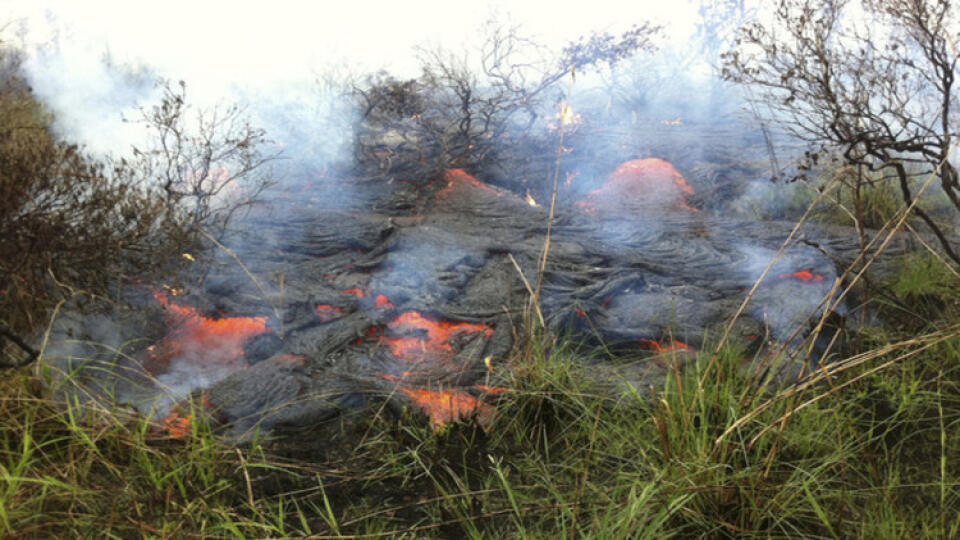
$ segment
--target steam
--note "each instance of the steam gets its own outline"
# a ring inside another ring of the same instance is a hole
[[[418,77],[420,68],[413,45],[434,44],[456,53],[476,49],[480,24],[508,4],[504,1],[460,3],[432,0],[375,5],[322,5],[280,1],[271,3],[267,12],[233,2],[189,2],[178,0],[144,5],[127,2],[41,3],[25,0],[13,2],[30,86],[52,112],[58,134],[98,154],[120,156],[146,144],[148,133],[133,120],[162,97],[157,80],[185,81],[189,103],[197,110],[240,104],[253,125],[264,129],[271,146],[264,151],[281,156],[273,165],[273,176],[293,192],[297,211],[306,212],[309,201],[300,188],[312,182],[330,180],[319,192],[325,208],[345,208],[357,203],[357,187],[327,174],[352,159],[358,113],[349,93],[367,75],[385,67],[394,77]],[[620,162],[640,158],[662,158],[672,162],[699,192],[718,181],[701,167],[715,158],[705,152],[717,142],[709,127],[740,112],[744,96],[715,77],[716,56],[703,56],[703,37],[694,38],[696,1],[670,4],[654,0],[627,3],[605,0],[566,6],[556,2],[510,4],[510,18],[544,46],[559,50],[566,42],[595,30],[615,33],[636,22],[650,20],[666,25],[656,56],[633,59],[614,69],[579,76],[565,97],[588,123],[616,134],[616,140],[570,136],[575,173],[561,196],[571,203],[602,187]],[[372,292],[417,309],[429,309],[433,303],[450,301],[465,277],[482,265],[483,250],[459,243],[456,234],[422,228],[424,243],[394,248],[371,278]],[[181,397],[196,389],[208,387],[242,366],[207,364],[205,356],[229,354],[206,350],[176,358],[142,394]],[[800,319],[814,312],[821,297],[807,288],[784,303],[771,296],[757,298],[755,317],[769,321],[777,337],[785,337]],[[654,211],[644,219],[615,219],[608,226],[591,229],[603,237],[594,239],[626,248],[643,244],[673,225]],[[739,278],[749,284],[772,257],[770,251],[746,245],[742,253],[748,263]],[[303,231],[259,232],[245,246],[229,245],[239,254],[242,247],[263,252]],[[117,330],[120,323],[88,318],[80,326],[99,329],[94,337],[110,344],[130,332]],[[809,267],[818,256],[793,252],[771,275]],[[743,195],[743,213],[750,215],[750,202],[768,198],[767,186],[757,184]],[[827,290],[835,275],[829,269],[817,269],[825,274]],[[671,131],[671,123],[703,126]],[[716,209],[721,203],[707,199],[702,205]],[[79,357],[83,351],[63,350],[62,354]],[[148,404],[148,395],[130,400]],[[753,128],[742,124],[738,136]],[[544,119],[556,111],[538,111]],[[235,261],[220,253],[227,266]]]

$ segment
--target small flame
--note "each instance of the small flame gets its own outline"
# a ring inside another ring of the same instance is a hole
[[[579,113],[575,113],[572,107],[569,103],[564,103],[561,107],[561,111],[559,117],[562,126],[578,125],[582,123],[582,117]]]
[[[676,119],[672,120],[664,120],[661,122],[665,125],[675,126],[684,124],[683,123],[682,118],[678,116]]]
[[[541,205],[537,203],[528,190],[526,195],[525,200],[529,206],[534,207],[541,207]]]

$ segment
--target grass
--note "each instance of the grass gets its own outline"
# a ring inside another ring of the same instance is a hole
[[[873,284],[871,299],[885,324],[867,327],[841,349],[841,360],[820,368],[809,383],[775,389],[753,375],[744,345],[733,338],[707,342],[683,370],[666,370],[666,380],[651,387],[625,375],[650,362],[649,353],[611,359],[603,349],[584,349],[563,338],[532,332],[490,383],[513,389],[499,396],[496,418],[488,431],[473,422],[457,423],[437,432],[417,413],[389,414],[377,404],[295,436],[236,447],[219,440],[209,425],[196,421],[185,439],[170,439],[142,419],[119,410],[94,412],[49,400],[36,370],[8,371],[0,391],[0,535],[7,537],[207,537],[486,538],[518,537],[663,538],[673,537],[954,538],[960,534],[960,278],[934,255],[916,254],[903,258],[901,271],[887,284]]]
[[[326,443],[308,459],[280,443],[257,443],[239,450],[217,440],[207,425],[198,424],[184,441],[166,438],[138,419],[118,414],[86,417],[42,397],[40,380],[22,369],[4,381],[0,390],[0,531],[6,536],[287,537],[291,536],[529,538],[549,536],[611,538],[713,537],[857,537],[861,538],[956,537],[960,530],[960,339],[956,334],[869,377],[855,378],[904,351],[889,352],[798,394],[772,393],[759,387],[741,367],[743,352],[735,342],[722,347],[704,388],[697,389],[710,358],[704,353],[683,372],[674,371],[659,388],[632,387],[621,380],[619,393],[588,364],[592,353],[544,338],[534,343],[532,360],[502,373],[500,383],[515,389],[498,404],[499,415],[488,433],[468,421],[436,434],[424,419],[412,413],[401,417],[359,413],[316,432]],[[895,341],[898,335],[873,335],[874,346]],[[822,398],[803,408],[798,406],[813,396]]]

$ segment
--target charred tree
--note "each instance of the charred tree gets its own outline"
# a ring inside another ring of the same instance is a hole
[[[724,76],[755,89],[757,98],[773,112],[769,120],[785,127],[792,135],[812,145],[803,168],[809,168],[835,151],[846,164],[892,176],[905,204],[912,205],[919,189],[916,178],[934,174],[949,205],[960,213],[960,183],[956,166],[950,157],[957,128],[955,80],[958,62],[956,9],[949,0],[865,0],[847,1],[779,0],[771,23],[753,22],[743,26],[733,49],[725,55]],[[960,265],[958,246],[948,238],[950,230],[920,205],[913,210],[937,238],[944,252]],[[874,180],[862,176],[860,182],[867,188]]]

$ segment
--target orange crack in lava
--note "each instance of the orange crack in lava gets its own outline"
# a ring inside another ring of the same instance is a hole
[[[464,187],[474,187],[501,196],[504,194],[465,172],[463,169],[448,169],[445,174],[445,180],[447,184],[441,191],[436,194],[439,199],[448,198],[454,191]]]
[[[363,298],[367,295],[365,293],[362,289],[356,288],[347,289],[340,292],[346,294],[350,294],[355,296],[359,298]]]
[[[649,158],[625,161],[611,174],[604,186],[589,193],[586,199],[575,204],[587,213],[596,213],[600,210],[629,209],[630,202],[650,205],[674,206],[693,211],[700,211],[688,205],[686,197],[695,193],[685,178],[667,161],[656,158]]]
[[[668,344],[664,344],[656,340],[643,338],[639,340],[641,345],[657,354],[685,351],[694,352],[695,349],[689,345],[679,341],[674,341]]]
[[[166,359],[187,355],[203,358],[208,362],[226,364],[243,357],[243,344],[250,338],[268,331],[266,323],[267,317],[228,317],[217,319],[202,316],[193,308],[173,304],[165,292],[155,292],[154,296],[174,317],[174,326],[157,349],[163,352],[155,353],[155,357]]]
[[[338,318],[343,313],[341,308],[326,304],[321,304],[316,306],[315,310],[317,315],[323,323],[329,322]]]
[[[825,277],[821,274],[816,274],[809,270],[797,271],[799,272],[779,274],[779,279],[796,279],[805,283],[817,282],[821,282],[825,280]]]
[[[441,431],[446,425],[461,420],[473,417],[484,430],[488,430],[492,423],[495,412],[495,408],[489,404],[480,401],[462,390],[438,390],[414,389],[398,386],[398,389],[407,394],[420,409],[430,417],[431,425],[435,431]]]
[[[493,336],[493,331],[488,325],[459,322],[435,321],[427,318],[417,311],[407,311],[397,317],[388,324],[388,329],[396,333],[409,333],[426,331],[427,338],[410,336],[384,339],[394,356],[412,362],[422,359],[429,354],[439,354],[446,357],[451,356],[454,352],[450,340],[460,335],[467,333],[483,332],[485,337],[489,338]]]

